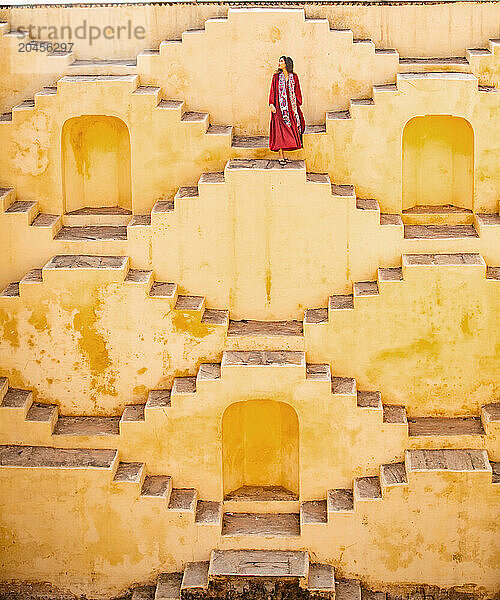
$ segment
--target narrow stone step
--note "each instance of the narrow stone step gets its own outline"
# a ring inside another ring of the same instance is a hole
[[[499,484],[500,482],[500,462],[491,462],[492,474],[492,483],[495,484]]]
[[[39,213],[34,219],[31,223],[31,227],[40,227],[51,228],[61,219],[60,215],[41,213]]]
[[[24,284],[31,283],[41,283],[42,281],[42,269],[33,269],[27,273],[21,280],[20,283]]]
[[[355,378],[345,377],[332,377],[332,394],[349,395],[357,395],[357,386]]]
[[[222,535],[235,537],[246,536],[279,537],[295,537],[300,536],[300,521],[299,514],[291,513],[224,513],[222,527]]]
[[[381,393],[378,391],[365,391],[357,390],[357,406],[361,408],[367,408],[371,409],[382,410],[382,404]]]
[[[84,207],[68,212],[63,215],[63,220],[64,226],[74,226],[81,227],[98,226],[100,227],[105,226],[109,227],[126,226],[132,218],[132,211],[119,206],[110,206],[108,207]]]
[[[328,308],[318,308],[316,309],[306,309],[304,316],[304,324],[317,324],[328,323]]]
[[[407,478],[405,464],[403,463],[392,463],[390,464],[385,464],[381,465],[381,485],[385,486],[385,487],[397,485],[407,485]]]
[[[135,405],[127,405],[124,410],[120,419],[121,422],[140,422],[145,420],[145,404],[137,404]]]
[[[161,573],[158,578],[154,600],[180,600],[181,594],[182,573]]]
[[[245,485],[225,495],[224,500],[268,502],[275,501],[294,501],[298,500],[298,495],[282,486],[257,486]]]
[[[171,390],[163,389],[159,390],[150,390],[148,394],[148,399],[145,405],[146,409],[158,409],[167,408],[171,406]]]
[[[32,398],[33,396],[31,391],[27,390],[13,388],[9,388],[7,378],[0,378],[0,397],[3,397],[0,407],[5,408],[28,410],[32,403]]]
[[[392,268],[378,268],[378,278],[379,282],[399,281],[403,280],[402,268],[398,267]]]
[[[305,162],[302,160],[289,160],[285,165],[281,165],[278,160],[266,159],[232,159],[227,164],[226,169],[234,170],[241,169],[252,169],[261,170],[276,169],[299,170],[305,170]]]
[[[331,381],[331,370],[329,364],[306,364],[306,380],[323,381]]]
[[[327,523],[327,500],[317,500],[315,501],[305,501],[300,503],[300,512],[302,524],[323,524]]]
[[[378,500],[382,498],[382,495],[379,477],[365,477],[355,478],[354,483],[354,495],[357,500]]]
[[[104,417],[82,416],[59,416],[52,434],[57,435],[84,436],[108,436],[119,435],[119,425],[120,417]]]
[[[389,405],[383,405],[383,422],[397,424],[395,423],[407,424],[407,417],[406,410],[405,406]]]
[[[137,62],[135,58],[128,59],[77,59],[67,67],[70,68],[88,66],[137,66]]]
[[[134,589],[132,595],[131,600],[154,600],[155,594],[155,586],[141,586]]]
[[[404,239],[447,239],[470,238],[478,238],[479,236],[473,225],[405,225],[404,230]]]
[[[481,255],[477,253],[422,253],[420,254],[404,254],[402,258],[403,266],[432,266],[436,265],[447,266],[472,265],[477,266],[484,266],[485,264]]]
[[[326,119],[329,120],[344,120],[351,119],[350,111],[348,110],[342,110],[340,111],[330,111],[326,113]]]
[[[147,475],[144,480],[141,491],[141,497],[159,498],[163,498],[167,499],[171,493],[172,487],[171,477],[163,475]]]
[[[349,489],[330,489],[327,493],[327,508],[328,512],[340,512],[342,513],[354,511],[354,507],[353,490]]]
[[[225,183],[225,178],[223,172],[207,172],[202,174],[199,180],[198,184],[221,184]]]
[[[335,592],[335,585],[334,568],[332,565],[317,563],[311,563],[309,566],[308,582],[307,589],[312,592],[333,593]]]
[[[305,353],[301,351],[224,351],[222,361],[222,366],[281,366],[290,365],[305,366]]]
[[[202,296],[196,296],[178,295],[175,306],[175,310],[184,311],[200,311],[204,308],[205,298]]]
[[[329,184],[331,187],[331,182],[328,174],[326,173],[322,173],[306,172],[306,182],[312,183]]]
[[[185,122],[207,122],[208,124],[209,115],[208,113],[198,112],[193,111],[189,111],[187,112],[186,112],[182,115],[181,120]]]
[[[379,293],[378,285],[377,281],[365,281],[361,282],[355,282],[353,287],[354,297],[377,296]]]
[[[369,211],[380,211],[380,207],[376,199],[370,199],[356,198],[356,207],[358,210]]]
[[[227,336],[303,336],[303,323],[299,321],[260,321],[246,320],[236,321],[230,320],[228,332]]]
[[[56,255],[44,266],[44,270],[63,269],[115,269],[119,270],[124,268],[128,262],[128,258],[120,256],[104,256],[82,255]]]
[[[489,471],[490,469],[488,458],[485,450],[468,449],[441,449],[437,450],[431,449],[406,450],[406,463],[407,471],[424,471],[428,470],[433,471]]]
[[[98,240],[102,241],[113,240],[127,240],[127,227],[123,226],[86,226],[80,227],[76,226],[72,227],[68,226],[63,226],[59,231],[54,238],[55,240],[76,241],[82,241],[86,240],[91,241]]]
[[[433,224],[456,225],[472,224],[474,215],[472,210],[456,206],[449,204],[444,205],[417,205],[402,211],[402,220],[407,225],[429,225]]]
[[[21,201],[15,200],[5,211],[6,214],[20,214],[24,213],[29,216],[30,220],[34,218],[38,212],[38,203],[33,201]]]
[[[175,297],[177,290],[177,284],[173,283],[161,282],[157,281],[153,283],[153,284],[149,292],[149,296],[155,298],[159,298],[172,299]]]
[[[197,498],[197,491],[194,489],[172,489],[170,496],[168,508],[170,510],[181,512],[194,512],[196,508]]]
[[[151,214],[145,214],[143,215],[133,215],[127,225],[127,228],[136,227],[151,227]]]
[[[0,293],[0,297],[11,298],[19,297],[20,296],[19,287],[19,282],[12,282],[7,285]]]
[[[55,405],[51,405],[39,403],[33,403],[30,408],[26,416],[26,421],[35,422],[55,423],[57,419],[58,415],[58,407]]]
[[[181,584],[181,595],[183,590],[206,590],[208,587],[208,583],[209,561],[204,562],[190,562],[186,564]]]
[[[129,270],[125,279],[125,282],[141,284],[145,284],[149,283],[152,279],[153,273],[152,271],[135,269],[129,269]]]
[[[145,467],[144,463],[132,462],[120,462],[118,466],[114,477],[114,481],[119,482],[126,482],[139,484],[142,480],[144,472]]]
[[[354,309],[354,297],[351,293],[351,295],[333,295],[329,297],[329,310],[349,310]]]
[[[233,127],[231,126],[219,125],[210,125],[206,133],[209,135],[231,135],[232,133]]]
[[[233,136],[232,143],[232,148],[255,149],[269,149],[269,138],[266,136]]]
[[[486,279],[500,281],[500,267],[496,267],[489,266],[487,269],[486,275]]]
[[[309,571],[309,562],[307,552],[301,551],[279,550],[215,550],[211,552],[209,576],[214,577],[233,577],[237,576],[246,577],[289,577],[306,578]]]
[[[480,417],[457,417],[451,418],[429,417],[415,417],[408,420],[409,436],[444,436],[467,435],[477,435],[481,436],[485,434]]]
[[[336,581],[335,588],[335,596],[336,600],[361,600],[361,586],[359,580],[349,579],[340,579]]]
[[[412,58],[400,57],[399,62],[400,64],[409,65],[429,65],[433,66],[448,65],[458,66],[459,65],[468,65],[468,60],[464,57],[448,57],[426,58]]]
[[[174,197],[174,206],[172,206],[170,210],[174,208],[176,200],[190,198],[199,198],[199,190],[198,186],[183,186],[179,188]]]
[[[28,446],[4,445],[0,447],[0,466],[5,467],[48,468],[92,468],[111,469],[115,461],[117,454],[117,450],[101,449],[77,449],[57,448],[38,446]]]
[[[216,325],[227,326],[229,323],[229,311],[227,310],[209,309],[205,309],[202,317],[201,322],[210,325]]]
[[[394,226],[403,227],[403,222],[401,217],[399,214],[395,214],[381,213],[380,216],[380,226]]]
[[[500,214],[496,213],[481,213],[475,215],[479,223],[483,226],[500,226]]]
[[[214,501],[206,501],[200,500],[197,502],[196,509],[195,522],[200,525],[220,525],[222,521],[222,503]]]
[[[221,367],[220,363],[202,363],[199,368],[196,378],[197,382],[200,381],[210,381],[217,380],[221,378]]]
[[[196,377],[191,376],[189,377],[179,377],[174,379],[172,388],[171,395],[177,394],[192,394],[196,392]]]
[[[500,421],[500,402],[495,403],[491,403],[483,406],[481,412],[482,418],[484,423],[491,423],[496,421]]]

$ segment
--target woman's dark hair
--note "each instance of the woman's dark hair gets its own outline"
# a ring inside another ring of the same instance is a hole
[[[282,58],[285,62],[287,71],[290,73],[291,73],[295,72],[293,71],[294,67],[292,58],[282,55],[284,56],[280,56],[280,61]]]

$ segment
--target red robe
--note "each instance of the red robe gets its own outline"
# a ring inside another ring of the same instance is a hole
[[[276,108],[276,112],[271,114],[269,142],[270,151],[278,151],[280,148],[284,150],[294,150],[302,148],[302,137],[305,127],[305,121],[300,106],[302,103],[302,96],[298,76],[294,73],[288,75],[295,78],[294,85],[297,109],[301,126],[301,133],[299,133],[289,94],[288,83],[286,89],[291,126],[290,127],[285,124],[280,107],[278,93],[278,73],[274,73],[271,84],[269,99],[269,104],[273,104]]]

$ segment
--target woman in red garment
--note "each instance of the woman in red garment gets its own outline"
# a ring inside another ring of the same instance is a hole
[[[269,98],[269,104],[271,112],[271,117],[269,141],[269,146],[272,151],[279,151],[279,163],[284,165],[287,161],[284,155],[284,150],[296,150],[302,148],[302,137],[305,127],[305,121],[300,107],[302,103],[302,96],[298,76],[293,71],[293,60],[289,57],[281,56],[278,65],[278,70],[273,74]]]

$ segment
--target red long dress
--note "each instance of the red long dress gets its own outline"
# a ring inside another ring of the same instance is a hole
[[[290,99],[288,84],[286,86],[286,91],[288,106],[288,111],[290,118],[290,127],[285,123],[280,106],[278,91],[278,83],[279,73],[274,73],[271,84],[269,99],[269,104],[273,104],[276,108],[276,112],[271,114],[269,145],[270,150],[277,152],[280,148],[284,150],[294,150],[302,148],[302,137],[305,127],[305,121],[300,106],[302,103],[302,96],[298,76],[294,73],[289,74],[289,77],[294,77],[294,85],[297,109],[301,126],[301,133],[298,129],[296,120]]]

